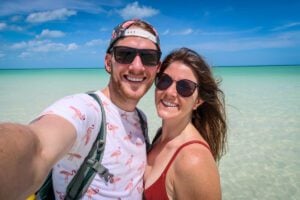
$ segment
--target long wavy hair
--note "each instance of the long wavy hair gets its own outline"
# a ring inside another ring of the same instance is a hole
[[[199,85],[198,90],[199,97],[204,101],[197,109],[193,111],[192,116],[192,123],[197,129],[201,135],[209,145],[215,161],[219,161],[226,151],[227,131],[226,117],[225,108],[225,100],[223,91],[219,87],[220,81],[215,80],[211,71],[211,68],[200,55],[196,52],[190,49],[186,48],[181,48],[173,51],[166,57],[162,63],[160,70],[157,75],[159,75],[164,72],[169,65],[174,62],[177,61],[181,62],[190,67],[196,76]]]

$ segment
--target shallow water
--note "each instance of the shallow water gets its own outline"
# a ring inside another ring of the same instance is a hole
[[[300,149],[300,66],[282,66],[266,67],[219,67],[213,69],[215,76],[222,79],[221,86],[225,93],[229,127],[228,136],[228,152],[221,160],[219,166],[221,177],[223,196],[224,200],[239,199],[279,199],[299,199],[300,193],[300,163],[299,159]],[[0,70],[0,121],[10,121],[26,123],[36,116],[43,108],[59,98],[65,95],[99,89],[105,86],[108,81],[108,76],[103,69],[53,69],[49,70]],[[154,104],[153,87],[138,105],[148,115],[149,125],[149,132],[152,138],[160,124],[160,120],[156,115]]]

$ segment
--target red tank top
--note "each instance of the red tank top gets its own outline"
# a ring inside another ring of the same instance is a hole
[[[171,158],[168,164],[158,179],[150,186],[148,188],[144,190],[144,199],[149,200],[158,200],[156,199],[164,200],[168,200],[165,184],[166,175],[172,163],[175,159],[177,155],[182,148],[186,146],[194,143],[198,143],[206,147],[210,152],[210,150],[209,146],[205,143],[201,141],[197,140],[193,140],[183,144],[179,147]]]

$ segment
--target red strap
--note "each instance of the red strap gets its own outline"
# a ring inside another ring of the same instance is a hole
[[[181,145],[176,151],[170,160],[167,166],[163,172],[164,175],[168,170],[172,163],[175,159],[180,150],[186,146],[190,145],[191,144],[198,143],[203,145],[204,146],[211,152],[210,149],[210,147],[205,143],[201,141],[197,140],[194,140],[187,142]]]

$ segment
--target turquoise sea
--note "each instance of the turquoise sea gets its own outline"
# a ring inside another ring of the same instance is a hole
[[[221,177],[223,196],[223,200],[281,200],[285,199],[294,200],[299,199],[300,195],[300,66],[257,66],[253,67],[217,67],[213,68],[214,73],[217,78],[222,79],[221,86],[225,93],[229,127],[228,140],[228,153],[220,160],[219,167]],[[108,77],[104,69],[55,69],[29,70],[0,70],[0,121],[9,121],[27,123],[32,119],[48,105],[65,95],[99,89],[107,85]],[[161,121],[156,115],[154,104],[153,86],[150,91],[139,104],[148,116],[150,132],[152,138]]]

